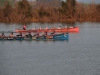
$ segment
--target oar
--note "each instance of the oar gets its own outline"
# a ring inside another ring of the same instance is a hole
[[[13,31],[0,31],[0,33],[12,33],[10,32],[16,33]]]

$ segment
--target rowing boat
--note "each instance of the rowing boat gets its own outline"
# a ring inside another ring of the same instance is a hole
[[[69,38],[69,37],[68,33],[64,34],[60,34],[50,35],[44,36],[46,35],[42,36],[38,36],[26,37],[17,37],[19,36],[13,37],[0,37],[0,40],[68,40]]]
[[[31,30],[33,29],[28,30],[18,29],[15,30],[15,32],[35,32],[33,33],[40,32],[51,32],[49,33],[53,32],[58,33],[56,32],[62,33],[66,33],[67,32],[72,33],[70,32],[75,33],[79,32],[79,27],[74,27],[72,28],[67,28],[55,29],[39,29]]]

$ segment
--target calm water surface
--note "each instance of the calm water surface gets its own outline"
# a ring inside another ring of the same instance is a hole
[[[79,26],[80,30],[80,32],[78,33],[73,33],[69,34],[69,41],[0,41],[0,75],[100,75],[100,23],[92,23],[86,22],[88,23],[77,23],[73,24],[73,25],[78,26]],[[10,24],[0,23],[0,32],[3,31],[12,31],[17,28],[21,28],[23,26],[20,24]],[[40,27],[40,26],[44,27],[49,26],[47,27],[51,27],[53,26],[58,27],[59,25],[63,27],[67,25],[72,25],[72,24],[66,24],[58,23],[52,24],[44,23],[46,24],[36,23],[27,24],[29,29],[36,26],[36,27]]]

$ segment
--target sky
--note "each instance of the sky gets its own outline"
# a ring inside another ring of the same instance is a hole
[[[92,3],[90,2],[94,1],[94,3],[99,3],[100,5],[100,0],[77,0],[75,1],[86,3]]]

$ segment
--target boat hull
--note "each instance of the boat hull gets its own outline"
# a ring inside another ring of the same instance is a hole
[[[53,40],[68,40],[69,39],[69,35],[67,34],[60,34],[62,35],[57,35],[53,36]]]
[[[41,36],[33,36],[29,38],[25,37],[14,37],[12,38],[13,37],[6,38],[8,37],[0,38],[0,40],[68,40],[69,39],[69,35],[67,34],[55,34],[57,35],[53,35]]]
[[[23,30],[19,29],[21,30],[17,29],[16,28],[15,32],[35,32],[33,33],[40,32],[48,32],[51,33],[52,32],[59,33],[57,32],[62,33],[68,33],[66,32],[73,33],[78,33],[79,31],[79,27],[76,27],[72,28],[68,28],[56,29],[43,29],[39,30],[41,29],[33,30]]]

